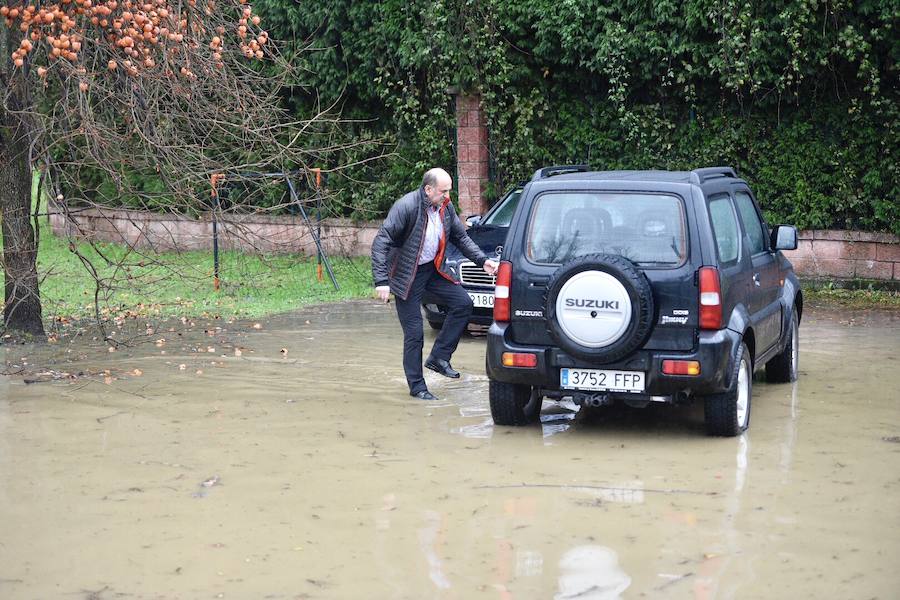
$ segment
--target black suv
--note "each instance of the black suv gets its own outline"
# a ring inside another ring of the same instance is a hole
[[[467,259],[453,244],[447,246],[444,268],[469,294],[473,301],[474,309],[469,322],[481,325],[490,325],[493,320],[493,312],[495,278]],[[524,183],[513,188],[483,216],[472,216],[467,218],[467,234],[489,258],[499,258],[509,225],[523,190]],[[433,329],[441,329],[445,316],[445,307],[440,304],[439,300],[426,292],[422,302],[426,320]]]
[[[525,186],[504,245],[496,285],[493,322],[488,333],[486,357],[492,418],[499,425],[521,425],[537,419],[544,397],[558,400],[569,397],[581,406],[599,406],[618,401],[641,407],[653,402],[675,403],[702,397],[708,433],[734,437],[749,425],[753,371],[764,366],[768,382],[796,381],[798,370],[798,331],[802,310],[802,294],[791,264],[780,251],[797,247],[797,230],[784,224],[768,230],[749,186],[729,167],[713,167],[684,172],[650,171],[581,172],[546,177],[541,171]]]

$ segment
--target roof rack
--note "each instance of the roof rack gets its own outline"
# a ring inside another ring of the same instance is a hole
[[[690,177],[691,183],[699,185],[710,179],[721,178],[726,177],[737,178],[736,172],[732,167],[720,166],[718,167],[710,167],[695,169],[690,172]]]
[[[571,173],[582,172],[586,172],[590,170],[589,164],[580,164],[578,165],[560,165],[547,167],[539,169],[535,172],[531,179],[533,181],[557,175]]]

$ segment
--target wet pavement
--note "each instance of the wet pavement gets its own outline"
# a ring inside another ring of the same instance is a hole
[[[739,438],[710,438],[703,435],[702,407],[660,407],[580,413],[546,404],[540,427],[494,428],[488,410],[483,338],[466,336],[452,364],[464,374],[459,381],[426,375],[438,402],[426,403],[407,397],[400,360],[402,338],[393,308],[361,302],[321,307],[253,325],[200,322],[152,333],[142,344],[109,352],[106,344],[0,348],[11,376],[0,376],[0,599],[264,598],[523,599],[699,598],[897,598],[900,576],[900,317],[899,313],[808,311],[801,325],[801,379],[793,385],[754,383],[751,430]]]

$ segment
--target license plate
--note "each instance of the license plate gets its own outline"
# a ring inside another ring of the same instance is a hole
[[[561,368],[560,373],[560,387],[567,389],[606,391],[614,391],[638,393],[645,391],[645,372],[633,371],[601,370],[593,369],[581,369]]]
[[[494,304],[494,294],[488,293],[478,293],[468,292],[469,295],[473,302],[474,307],[479,308],[493,308]]]

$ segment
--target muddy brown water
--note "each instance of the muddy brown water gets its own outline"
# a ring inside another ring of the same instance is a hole
[[[214,598],[565,599],[658,598],[897,598],[900,587],[900,322],[898,313],[809,311],[801,325],[801,380],[793,385],[754,384],[751,429],[739,439],[706,438],[698,407],[660,407],[581,414],[546,404],[541,425],[524,428],[493,428],[488,411],[483,337],[464,337],[453,363],[464,375],[456,382],[428,373],[429,386],[442,400],[427,404],[407,397],[400,362],[401,334],[392,308],[358,302],[311,309],[253,326],[217,323],[153,334],[147,343],[110,353],[105,344],[2,349],[8,372],[24,366],[42,383],[24,384],[23,375],[0,377],[0,598]],[[44,381],[81,370],[81,378]]]

